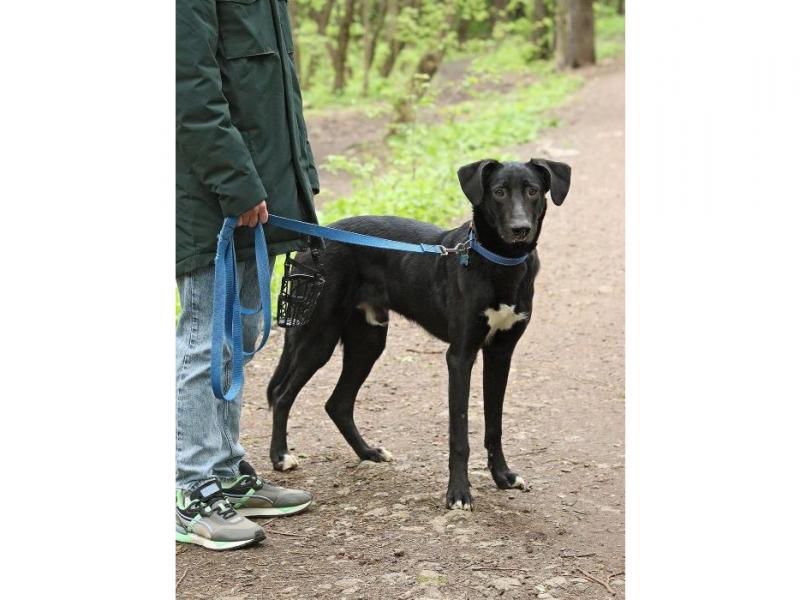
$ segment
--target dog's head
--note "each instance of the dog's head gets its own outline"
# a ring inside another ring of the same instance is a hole
[[[501,163],[490,158],[463,166],[458,171],[459,180],[464,193],[486,222],[505,243],[515,245],[531,244],[536,238],[546,207],[545,193],[549,191],[553,202],[560,206],[567,195],[570,185],[571,168],[568,164],[542,159],[532,159],[526,163],[518,162]]]

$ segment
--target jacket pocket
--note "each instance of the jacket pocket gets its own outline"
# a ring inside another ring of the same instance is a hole
[[[233,59],[270,54],[276,54],[278,48],[269,0],[216,0],[217,12],[219,27],[219,52],[224,59]]]

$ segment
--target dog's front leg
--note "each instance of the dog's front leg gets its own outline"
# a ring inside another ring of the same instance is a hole
[[[503,345],[490,345],[483,348],[484,415],[485,419],[485,445],[488,455],[488,467],[497,486],[502,489],[516,488],[525,489],[525,484],[524,480],[508,468],[502,447],[502,423],[504,398],[513,350],[513,346]]]
[[[469,450],[468,431],[468,408],[470,377],[477,352],[459,350],[451,346],[447,353],[447,361],[449,376],[449,481],[446,499],[447,508],[472,510],[473,500],[469,490],[468,469]]]

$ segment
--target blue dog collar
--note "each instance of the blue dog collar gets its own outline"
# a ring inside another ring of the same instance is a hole
[[[480,244],[475,236],[471,227],[466,245],[466,251],[460,255],[460,261],[463,266],[467,266],[469,261],[468,250],[473,250],[478,254],[490,261],[496,264],[504,266],[517,266],[527,261],[529,255],[527,254],[517,257],[504,257],[489,250]]]

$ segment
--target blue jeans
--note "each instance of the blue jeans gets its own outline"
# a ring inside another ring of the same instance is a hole
[[[182,310],[177,327],[176,342],[176,488],[189,490],[208,478],[232,479],[239,476],[239,464],[245,453],[239,439],[242,393],[232,402],[217,399],[213,393],[210,380],[210,364],[214,271],[213,266],[194,271],[177,279]],[[260,304],[255,259],[237,263],[238,280],[240,285],[242,305],[253,309]],[[260,332],[261,314],[242,316],[244,349],[253,351]],[[230,383],[230,358],[226,351],[225,372],[225,389]],[[274,264],[274,258],[270,259],[270,273]]]

